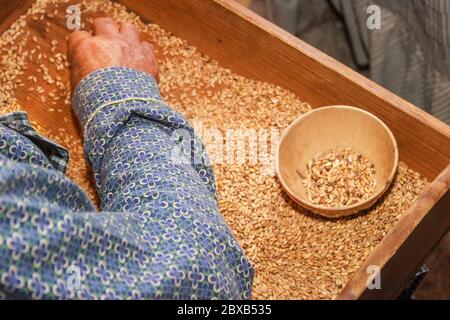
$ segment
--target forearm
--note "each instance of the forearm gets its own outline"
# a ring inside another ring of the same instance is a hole
[[[151,78],[128,70],[135,88],[121,87],[102,81],[123,75],[102,70],[100,79],[94,76],[86,78],[86,88],[78,90],[75,96],[75,105],[86,111],[78,114],[85,132],[86,154],[93,168],[103,208],[106,212],[97,213],[85,193],[51,165],[46,156],[33,141],[10,129],[4,129],[18,138],[7,140],[14,145],[19,141],[25,141],[28,159],[33,159],[32,163],[15,161],[9,153],[0,157],[0,256],[4,257],[0,262],[0,294],[8,298],[188,298],[247,298],[251,295],[252,268],[218,211],[211,169],[203,164],[179,163],[171,156],[175,145],[171,138],[172,131],[181,128],[193,132],[183,117],[169,108],[156,95],[157,87]],[[80,269],[80,288],[68,289],[68,271],[72,265]],[[118,99],[105,101],[95,99],[96,94],[105,97]],[[101,88],[114,88],[116,96]],[[119,96],[120,92],[138,95]]]
[[[108,68],[89,75],[79,86],[75,95],[75,109],[85,131],[85,150],[94,172],[102,203],[102,209],[110,211],[130,211],[138,213],[143,221],[153,221],[161,226],[155,230],[146,229],[149,233],[162,235],[157,247],[164,251],[172,247],[174,259],[181,253],[181,264],[187,264],[191,267],[210,264],[215,271],[210,276],[204,273],[203,298],[222,297],[245,298],[250,296],[252,275],[251,267],[220,213],[217,206],[213,175],[210,167],[202,163],[181,163],[172,155],[176,146],[172,138],[174,130],[184,129],[193,136],[193,130],[183,116],[164,104],[153,79],[144,73],[124,68]],[[208,282],[207,278],[213,278],[220,274],[227,284],[223,290],[213,291],[214,284]],[[187,248],[192,254],[189,259],[183,257],[182,248]],[[230,272],[236,276],[228,276]],[[187,275],[190,271],[184,269]],[[96,96],[104,97],[99,100]],[[170,262],[166,267],[170,268]]]
[[[152,187],[157,189],[161,187],[174,189],[179,186],[186,188],[194,187],[207,195],[211,194],[215,199],[215,187],[212,169],[201,161],[181,162],[174,158],[174,150],[178,147],[174,142],[175,131],[187,132],[190,137],[194,138],[194,132],[182,115],[172,109],[163,102],[156,83],[150,75],[130,69],[114,67],[100,70],[90,75],[82,81],[75,94],[74,105],[84,131],[86,156],[92,166],[102,202],[102,208],[110,210],[114,202],[111,197],[123,188],[136,187],[140,190]],[[183,181],[175,179],[177,175],[169,172],[174,170],[185,175]],[[167,185],[168,179],[172,180],[172,186]]]

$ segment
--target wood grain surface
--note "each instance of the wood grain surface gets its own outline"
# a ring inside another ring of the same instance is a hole
[[[268,22],[231,0],[163,0],[148,0],[144,1],[120,0],[132,10],[142,16],[144,21],[153,21],[180,37],[185,39],[221,64],[244,76],[276,84],[290,90],[315,106],[336,105],[350,105],[360,107],[373,113],[387,124],[397,139],[401,161],[433,181],[408,212],[393,228],[368,258],[366,262],[347,285],[340,298],[346,299],[369,298],[392,298],[396,295],[429,252],[450,226],[450,130],[448,126],[414,106],[291,35]],[[34,123],[41,127],[41,131],[66,146],[71,146],[72,162],[84,162],[81,132],[70,105],[58,100],[53,112],[46,111],[40,94],[29,91],[27,86],[22,86],[14,93],[18,102],[29,114]],[[29,52],[38,45],[50,55],[52,39],[57,41],[58,52],[65,52],[65,39],[68,33],[64,19],[64,13],[61,9],[56,17],[39,20],[28,19],[27,29],[38,42],[28,41],[26,45]],[[19,15],[23,13],[32,1],[10,1],[0,0],[0,32],[4,31]],[[373,264],[379,265],[382,269],[382,290],[367,290],[366,283],[367,278],[366,267]],[[89,168],[85,165],[81,169],[86,178],[82,181],[76,181],[86,190],[94,192]],[[39,74],[40,61],[29,61],[28,70],[19,78],[26,79],[31,75]],[[68,70],[57,71],[53,66],[48,66],[50,73],[67,81]],[[44,83],[39,83],[46,92],[54,90],[55,86]],[[46,32],[47,22],[51,32]]]
[[[26,10],[30,7],[33,2],[32,0],[0,0],[0,34],[4,32],[19,16],[26,12]]]

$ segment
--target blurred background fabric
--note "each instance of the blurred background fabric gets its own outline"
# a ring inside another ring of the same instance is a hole
[[[310,9],[316,7],[318,2],[322,2],[324,6],[331,5],[338,12],[345,26],[355,65],[359,68],[368,68],[368,77],[388,89],[423,109],[446,123],[450,125],[450,0],[444,0],[318,0],[312,1],[300,0],[265,0],[265,4],[268,18],[290,32],[296,34],[310,21],[314,14],[310,14]],[[380,29],[368,29],[367,20],[370,14],[366,9],[372,5],[377,5],[380,11]]]
[[[272,0],[236,0],[258,14],[296,35],[301,39],[406,99],[449,124],[450,118],[450,0]],[[413,296],[418,299],[450,299],[450,232],[430,254],[426,261],[429,271]],[[368,16],[367,7],[374,4],[380,7],[381,29],[368,30],[366,23]]]

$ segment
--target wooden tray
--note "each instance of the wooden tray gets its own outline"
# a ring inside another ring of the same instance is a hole
[[[119,0],[146,21],[153,21],[181,38],[185,39],[221,64],[244,76],[279,85],[291,91],[315,106],[334,105],[351,105],[360,107],[373,113],[388,125],[397,139],[401,160],[432,182],[409,210],[387,234],[344,288],[338,298],[345,299],[391,298],[396,297],[433,248],[450,227],[450,127],[302,41],[284,31],[231,0],[147,0],[143,1]],[[8,1],[0,0],[0,32],[5,31],[12,22],[30,6],[31,0]],[[24,107],[32,117],[56,131],[61,126],[60,115],[41,112],[39,99],[35,96],[27,103],[25,90],[22,94]],[[366,283],[368,275],[366,270],[371,265],[381,266],[381,290],[368,290]],[[79,139],[80,133],[72,114],[65,130]],[[40,30],[37,21],[36,30]]]

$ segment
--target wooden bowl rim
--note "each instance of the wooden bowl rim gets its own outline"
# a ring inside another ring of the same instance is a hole
[[[307,209],[323,216],[336,218],[354,214],[371,206],[387,191],[392,182],[398,167],[398,158],[399,158],[397,141],[388,126],[380,119],[373,114],[363,109],[355,107],[343,105],[331,105],[317,108],[300,116],[289,125],[281,136],[276,152],[275,163],[275,171],[282,188],[295,202]],[[355,204],[337,208],[314,204],[297,196],[289,187],[281,175],[279,162],[280,158],[280,149],[283,141],[287,135],[295,126],[306,118],[320,112],[326,111],[332,109],[336,109],[340,110],[345,109],[362,113],[378,122],[386,131],[391,139],[394,149],[394,160],[392,168],[384,187],[377,192],[373,194],[367,199],[362,200]]]

